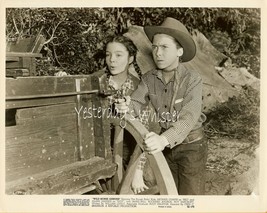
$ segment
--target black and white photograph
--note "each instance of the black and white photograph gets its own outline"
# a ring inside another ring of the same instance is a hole
[[[261,81],[264,77],[266,43],[263,39],[266,28],[263,23],[267,2],[259,1],[245,5],[217,4],[210,5],[193,4],[188,6],[175,3],[158,6],[142,4],[126,5],[64,3],[59,0],[57,4],[34,3],[1,3],[2,18],[1,25],[3,47],[1,51],[2,79],[2,109],[3,114],[1,172],[1,212],[137,212],[141,210],[145,212],[267,212],[265,177],[266,179],[264,132],[264,96]]]

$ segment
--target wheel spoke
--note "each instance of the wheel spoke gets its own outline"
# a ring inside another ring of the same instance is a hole
[[[131,188],[131,184],[133,179],[134,173],[138,164],[143,148],[143,143],[145,136],[149,131],[136,119],[135,120],[131,119],[130,115],[126,115],[126,125],[125,129],[132,135],[137,143],[137,145],[132,155],[125,174],[120,185],[118,190],[119,194],[134,194]],[[164,156],[162,152],[160,152],[153,155],[146,155],[148,160],[151,167],[157,183],[157,186],[153,186],[149,189],[141,193],[148,194],[156,194],[158,193],[162,195],[178,195],[178,194],[171,172]],[[113,124],[118,126],[118,120],[114,120]]]

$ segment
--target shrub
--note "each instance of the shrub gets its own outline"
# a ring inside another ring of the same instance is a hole
[[[206,35],[207,38],[211,40],[216,32],[222,32],[221,40],[226,40],[222,37],[230,38],[230,44],[223,49],[224,53],[231,58],[233,62],[240,66],[245,66],[255,76],[259,77],[260,39],[260,9],[253,8],[171,8],[163,7],[165,8],[7,8],[6,13],[6,30],[7,40],[14,40],[33,35],[37,35],[40,32],[44,35],[47,41],[42,51],[44,57],[48,58],[53,66],[57,66],[72,74],[77,74],[82,73],[87,74],[95,72],[104,66],[104,58],[103,47],[108,35],[124,33],[130,25],[154,25],[159,24],[168,16],[176,18],[186,25],[189,30],[197,29]]]
[[[249,139],[250,143],[259,144],[260,114],[260,96],[259,92],[254,89],[250,87],[244,87],[241,93],[238,97],[232,97],[226,102],[214,108],[207,116],[207,121],[205,125],[206,132],[209,137],[220,136],[227,136],[231,138],[242,139]]]

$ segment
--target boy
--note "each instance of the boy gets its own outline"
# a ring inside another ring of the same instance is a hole
[[[175,19],[167,17],[160,26],[145,26],[144,30],[147,36],[152,43],[152,55],[157,68],[150,71],[143,75],[142,80],[137,89],[132,93],[131,97],[130,112],[133,108],[135,113],[140,112],[143,106],[150,100],[159,117],[158,121],[161,127],[161,134],[151,132],[145,137],[144,146],[146,152],[153,154],[162,151],[169,165],[179,194],[184,195],[203,195],[205,192],[205,167],[207,156],[207,144],[204,135],[202,124],[206,119],[205,115],[201,112],[202,106],[202,79],[198,73],[186,69],[181,62],[186,62],[192,60],[196,53],[196,46],[188,31],[182,23]],[[143,185],[136,191],[139,192],[144,190],[147,186]],[[135,182],[139,182],[138,177]],[[143,174],[137,170],[137,173]]]

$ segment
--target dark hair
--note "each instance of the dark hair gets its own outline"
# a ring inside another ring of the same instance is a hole
[[[118,36],[109,37],[107,40],[105,47],[106,50],[108,44],[114,42],[120,43],[124,45],[129,53],[130,58],[132,56],[134,57],[133,64],[134,67],[140,78],[141,78],[141,71],[136,61],[136,57],[138,49],[132,41],[132,40],[127,37],[118,35]]]

